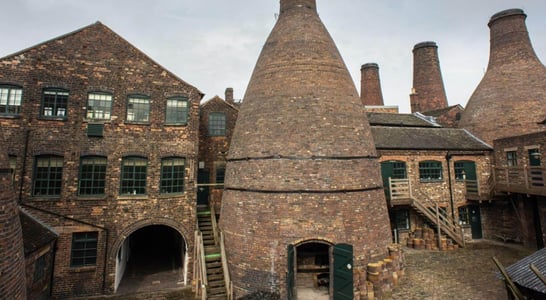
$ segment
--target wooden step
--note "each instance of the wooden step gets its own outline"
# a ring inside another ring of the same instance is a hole
[[[207,280],[209,283],[215,281],[224,281],[224,279],[223,272],[221,273],[214,273],[210,275],[207,275]]]
[[[214,288],[224,288],[225,286],[225,282],[222,278],[221,280],[208,281],[208,282],[209,288],[213,289]],[[208,280],[208,278],[206,279]]]
[[[214,295],[225,294],[226,292],[226,288],[224,287],[214,287],[216,288],[211,288],[207,291],[207,295],[214,296]],[[210,299],[209,297],[208,299]]]

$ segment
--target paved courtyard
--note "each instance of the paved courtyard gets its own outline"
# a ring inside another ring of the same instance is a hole
[[[490,300],[507,299],[506,291],[503,284],[495,275],[497,269],[491,258],[495,256],[505,267],[532,253],[533,250],[523,248],[518,245],[484,240],[470,243],[464,248],[452,251],[429,251],[404,248],[406,261],[406,268],[405,277],[393,290],[391,295],[386,299],[423,299],[436,300],[455,299],[459,300],[470,299]]]

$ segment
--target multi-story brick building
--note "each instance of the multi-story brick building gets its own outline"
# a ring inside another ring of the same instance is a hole
[[[172,280],[188,285],[192,270],[189,266],[189,259],[192,255],[196,215],[195,209],[199,119],[199,103],[203,95],[200,91],[169,72],[101,23],[96,23],[73,32],[0,59],[0,124],[14,174],[16,197],[26,212],[52,228],[58,235],[51,290],[54,297],[108,293],[115,292],[127,271],[138,275],[140,266],[151,262],[161,271],[163,267],[176,273]]]

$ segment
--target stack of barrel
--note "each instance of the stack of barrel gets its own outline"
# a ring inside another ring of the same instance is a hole
[[[436,235],[434,229],[430,228],[417,228],[410,236],[407,241],[407,247],[412,248],[419,250],[453,250],[458,249],[458,245],[452,242],[452,240],[444,236],[440,235],[440,248],[438,248],[438,235]]]
[[[367,279],[367,292],[368,300],[371,300],[375,297],[381,298],[386,293],[390,292],[392,288],[398,285],[398,279],[404,275],[404,266],[403,255],[401,245],[397,244],[393,244],[388,247],[389,253],[388,257],[374,263],[368,263],[367,268],[366,281]]]

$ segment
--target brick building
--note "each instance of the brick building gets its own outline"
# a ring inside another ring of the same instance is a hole
[[[13,180],[19,205],[28,213],[54,230],[58,235],[51,292],[54,297],[63,298],[75,295],[88,295],[115,292],[126,273],[138,274],[145,263],[166,268],[176,274],[171,280],[189,285],[192,272],[189,261],[192,255],[196,215],[195,204],[198,149],[199,103],[203,96],[201,92],[159,65],[100,22],[0,59],[0,124],[14,174]]]

